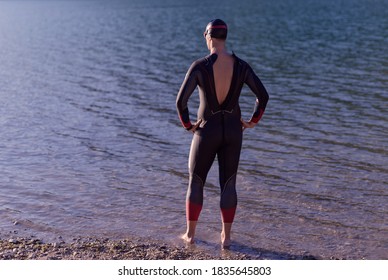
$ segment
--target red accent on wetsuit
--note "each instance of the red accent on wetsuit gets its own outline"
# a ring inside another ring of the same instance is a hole
[[[235,215],[236,209],[236,207],[232,207],[234,208],[224,209],[221,208],[221,213],[222,219],[224,223],[233,223]]]
[[[182,116],[180,114],[179,116],[180,120],[182,124],[184,127],[185,128],[187,129],[191,127],[192,125],[192,123],[190,121],[186,122],[184,121]]]
[[[262,117],[264,113],[264,110],[260,108],[259,111],[259,115],[255,117],[253,115],[252,118],[251,117],[250,121],[255,123],[257,124]]]
[[[199,216],[202,209],[202,205],[196,204],[192,202],[188,201],[186,202],[186,206],[187,220],[192,221],[198,221]]]
[[[227,29],[227,26],[223,25],[217,25],[213,26],[211,26],[207,29]]]

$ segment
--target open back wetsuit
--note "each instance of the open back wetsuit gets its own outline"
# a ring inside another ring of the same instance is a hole
[[[190,175],[186,201],[187,219],[191,221],[197,221],[201,211],[203,202],[203,188],[209,171],[216,155],[219,163],[219,178],[221,189],[220,205],[223,222],[232,224],[237,204],[237,197],[235,184],[242,142],[242,132],[241,113],[238,101],[244,83],[248,85],[257,98],[253,114],[250,121],[257,123],[263,115],[269,96],[262,83],[247,63],[233,54],[235,60],[233,68],[233,76],[227,96],[223,103],[219,105],[216,94],[213,71],[213,65],[217,58],[217,54],[212,54],[194,62],[189,69],[177,97],[176,103],[178,112],[182,125],[188,130],[193,127],[190,121],[187,103],[189,98],[198,85],[200,100],[197,119],[202,121],[194,134],[191,146],[189,160],[189,171]]]

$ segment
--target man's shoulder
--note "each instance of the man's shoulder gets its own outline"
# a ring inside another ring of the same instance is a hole
[[[212,61],[214,58],[213,59],[213,55],[209,55],[199,58],[192,63],[192,65],[207,65],[212,62]]]
[[[234,53],[233,54],[233,55],[237,61],[240,65],[241,66],[246,67],[250,67],[248,63],[249,62],[247,62],[239,57]]]
[[[202,57],[197,59],[193,62],[192,63],[189,70],[190,71],[200,70],[207,66],[211,63],[211,57],[209,54],[208,56]]]

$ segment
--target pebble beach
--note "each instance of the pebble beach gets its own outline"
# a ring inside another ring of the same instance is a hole
[[[0,260],[203,260],[216,259],[245,260],[250,259],[250,256],[243,254],[227,252],[217,256],[196,249],[194,245],[188,246],[177,246],[139,239],[128,239],[116,240],[92,238],[76,238],[71,242],[66,242],[62,241],[51,243],[44,243],[42,240],[34,238],[19,238],[0,239]]]

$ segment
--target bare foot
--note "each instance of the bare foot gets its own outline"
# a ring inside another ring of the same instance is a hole
[[[227,238],[224,232],[222,232],[221,235],[221,245],[222,249],[229,249],[231,244],[231,240],[229,235]]]
[[[194,244],[194,238],[192,235],[191,237],[186,233],[182,235],[181,238],[183,240],[188,244]]]

